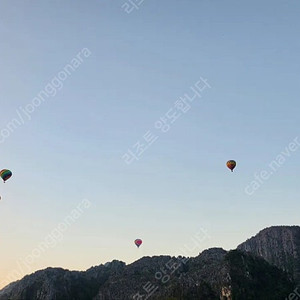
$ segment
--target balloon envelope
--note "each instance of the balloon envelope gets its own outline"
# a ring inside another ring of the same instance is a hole
[[[229,160],[229,162],[228,160],[226,164],[229,169],[233,172],[233,170],[236,166],[236,162],[233,160]]]
[[[0,171],[0,175],[4,182],[9,179],[12,175],[12,172],[10,170],[4,169]]]
[[[134,242],[137,247],[140,247],[141,243],[142,245],[142,240],[140,239],[136,239]]]

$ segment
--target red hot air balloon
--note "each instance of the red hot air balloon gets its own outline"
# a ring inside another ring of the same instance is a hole
[[[229,160],[229,162],[228,160],[226,164],[227,166],[231,171],[232,173],[233,171],[233,170],[236,166],[236,162],[233,160]]]
[[[136,239],[134,242],[137,247],[139,248],[141,246],[142,242],[142,240],[140,239]]]

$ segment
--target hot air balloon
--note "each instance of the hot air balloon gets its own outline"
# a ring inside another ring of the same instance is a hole
[[[6,181],[12,176],[12,172],[10,170],[4,169],[0,171],[0,175],[4,182],[5,184],[5,180]]]
[[[142,242],[142,240],[140,239],[136,239],[134,242],[137,247],[139,248],[141,246]]]
[[[229,162],[228,160],[226,164],[227,166],[231,171],[232,173],[233,171],[233,170],[236,166],[236,162],[233,160],[229,160]]]

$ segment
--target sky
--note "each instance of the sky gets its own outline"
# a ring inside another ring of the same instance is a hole
[[[34,271],[48,267],[61,267],[73,270],[82,270],[117,259],[130,263],[144,256],[185,254],[192,257],[211,246],[232,249],[264,228],[275,225],[299,225],[299,203],[300,127],[299,114],[300,58],[299,21],[300,3],[296,1],[232,1],[182,0],[144,1],[131,10],[125,0],[53,1],[28,1],[5,0],[0,2],[0,98],[1,108],[0,131],[0,169],[10,169],[14,174],[6,183],[0,185],[0,287]],[[183,99],[190,106],[184,111],[178,110],[174,103]],[[237,165],[233,173],[225,167],[228,159],[236,159]],[[129,151],[136,153],[137,159],[125,161]],[[159,128],[160,117],[168,121],[168,127]],[[138,237],[144,241],[138,250],[133,242]],[[144,151],[136,150],[137,143],[144,145]]]

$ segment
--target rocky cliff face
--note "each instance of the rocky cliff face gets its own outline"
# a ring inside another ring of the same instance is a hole
[[[66,270],[59,268],[48,268],[44,270],[38,271],[30,275],[26,276],[21,280],[10,284],[0,291],[0,299],[23,300],[24,299],[32,300],[39,299],[43,300],[82,299],[92,299],[97,293],[100,286],[107,282],[109,278],[123,272],[125,267],[125,263],[117,261],[113,261],[105,266],[103,265],[91,268],[84,272],[72,271]]]
[[[300,284],[300,226],[275,226],[273,227],[267,228],[261,231],[255,236],[249,239],[237,247],[240,250],[252,253],[263,258],[271,264],[276,266],[281,269],[288,272],[294,279],[294,280]]]
[[[0,292],[0,300],[78,300],[111,300],[142,299],[165,300],[174,300],[178,299],[185,300],[230,300],[234,299],[239,300],[249,299],[262,300],[270,299],[277,300],[284,299],[294,288],[293,282],[289,280],[285,273],[277,268],[268,264],[265,260],[237,250],[227,252],[219,248],[214,248],[205,251],[195,258],[188,259],[181,257],[177,258],[168,256],[145,257],[127,266],[123,262],[114,261],[104,266],[93,267],[85,272],[77,272],[54,268],[49,268],[25,277],[21,280],[10,285]]]

